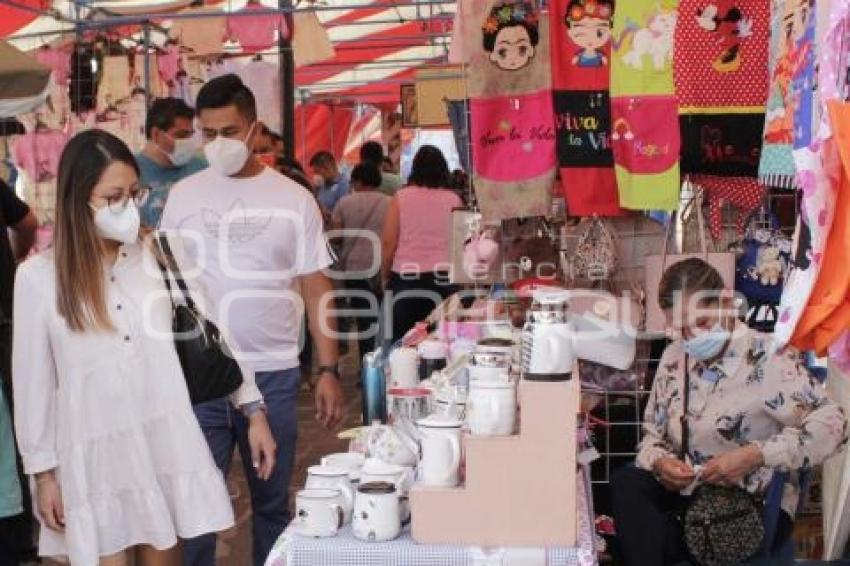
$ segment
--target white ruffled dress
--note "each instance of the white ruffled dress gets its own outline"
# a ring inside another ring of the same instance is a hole
[[[235,522],[227,489],[194,416],[170,330],[171,308],[159,272],[140,243],[121,248],[118,261],[106,278],[106,300],[116,331],[72,333],[57,312],[54,261],[49,254],[29,259],[18,270],[15,291],[13,370],[17,434],[27,475],[55,468],[62,491],[66,522],[64,534],[41,528],[39,551],[42,556],[67,556],[75,566],[97,565],[99,558],[141,543],[163,549],[173,546],[178,539],[227,529]],[[251,377],[235,396],[238,404],[261,398]]]

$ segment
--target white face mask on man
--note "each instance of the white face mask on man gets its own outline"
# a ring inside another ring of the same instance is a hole
[[[179,167],[187,164],[198,152],[199,144],[196,137],[184,138],[171,138],[174,148],[171,152],[168,152],[158,145],[156,147],[164,154],[165,154],[174,166]]]
[[[102,238],[119,242],[125,244],[135,243],[138,239],[141,222],[138,206],[131,198],[121,211],[114,211],[107,206],[96,208],[92,205],[95,212],[94,217],[94,223],[98,233]]]
[[[245,140],[230,138],[225,137],[219,134],[216,138],[204,146],[204,154],[211,168],[226,176],[232,176],[239,172],[244,166],[251,152]],[[246,140],[250,138],[254,130],[256,123],[255,121],[251,126],[246,137]]]

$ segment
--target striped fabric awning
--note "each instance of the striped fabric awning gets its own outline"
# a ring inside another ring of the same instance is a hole
[[[455,3],[441,0],[318,0],[296,4],[297,9],[314,9],[335,50],[334,58],[297,68],[295,82],[299,101],[309,101],[384,103],[399,102],[399,84],[412,81],[416,68],[424,65],[444,62],[446,58]],[[22,50],[30,50],[46,43],[72,39],[75,19],[91,17],[94,12],[100,21],[120,20],[135,39],[141,39],[142,33],[137,18],[146,17],[166,31],[171,25],[170,16],[190,4],[189,0],[0,0],[0,35]],[[206,0],[203,9],[225,15],[245,7],[249,0]],[[154,43],[163,43],[166,35],[155,29],[151,36]],[[261,0],[267,8],[278,8],[278,0]],[[273,60],[277,54],[270,52],[263,55]]]

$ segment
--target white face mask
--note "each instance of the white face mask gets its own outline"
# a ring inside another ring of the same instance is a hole
[[[156,147],[166,155],[173,165],[180,167],[188,163],[197,154],[199,144],[195,136],[183,139],[172,138],[174,148],[172,152],[167,152],[158,146]]]
[[[245,163],[250,155],[251,151],[244,140],[227,138],[219,134],[215,139],[204,146],[204,153],[207,160],[211,167],[223,175],[230,176],[237,174],[244,167]],[[250,138],[256,122],[250,128],[246,139]]]
[[[122,211],[118,212],[114,212],[106,206],[95,209],[94,222],[99,235],[103,238],[119,242],[125,244],[131,244],[137,242],[141,222],[138,207],[131,199]]]

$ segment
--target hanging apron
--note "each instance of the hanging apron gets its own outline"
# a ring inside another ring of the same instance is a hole
[[[611,35],[614,11],[614,0],[587,0],[576,3],[569,0],[554,0],[550,6],[550,30],[552,67],[553,105],[562,191],[571,216],[619,216],[626,212],[620,208],[611,145],[610,94]]]
[[[556,169],[555,134],[551,105],[548,17],[534,0],[464,0],[462,4],[460,22],[464,39],[463,57],[468,61],[468,89],[470,98],[473,183],[477,201],[485,220],[496,220],[545,215],[549,212]]]
[[[615,12],[611,64],[611,136],[620,206],[631,209],[675,210],[679,203],[680,174],[679,169],[680,137],[678,125],[678,106],[674,91],[672,64],[678,0],[630,0],[618,4]]]

